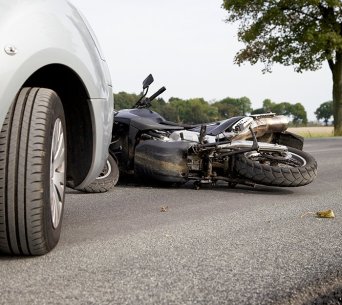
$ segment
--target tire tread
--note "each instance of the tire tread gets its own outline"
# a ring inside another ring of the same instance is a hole
[[[53,246],[47,242],[46,216],[43,208],[46,203],[43,194],[44,187],[47,178],[44,169],[47,164],[47,157],[45,151],[49,137],[47,125],[51,120],[53,107],[59,107],[63,109],[56,93],[51,90],[42,88],[23,88],[12,105],[5,119],[0,136],[0,151],[1,155],[0,162],[0,252],[17,255],[39,255],[47,253]]]
[[[274,186],[293,187],[303,186],[312,182],[317,177],[317,163],[312,156],[305,152],[293,148],[289,148],[289,151],[297,154],[306,159],[306,165],[301,167],[285,168],[261,164],[248,159],[242,154],[237,156],[235,162],[235,170],[238,175],[251,180],[259,184]]]

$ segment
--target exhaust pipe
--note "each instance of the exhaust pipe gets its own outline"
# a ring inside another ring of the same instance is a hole
[[[251,116],[252,121],[248,125],[250,126],[243,126],[246,124],[242,124],[232,127],[241,130],[233,139],[236,140],[244,140],[252,138],[251,130],[250,132],[249,127],[251,127],[257,138],[259,138],[267,134],[277,133],[285,131],[288,127],[289,121],[287,117],[283,115],[273,116],[268,116]]]

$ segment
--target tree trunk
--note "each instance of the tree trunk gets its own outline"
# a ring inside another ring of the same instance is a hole
[[[333,79],[333,106],[334,126],[334,135],[337,136],[342,136],[342,53],[338,52],[336,55],[336,60],[332,69]]]

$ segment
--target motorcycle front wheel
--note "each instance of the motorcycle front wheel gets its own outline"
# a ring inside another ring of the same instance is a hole
[[[104,167],[102,171],[98,177],[91,184],[80,190],[87,193],[101,193],[106,192],[113,188],[117,183],[119,179],[119,169],[116,160],[109,154],[108,158]]]
[[[241,177],[249,179],[258,184],[285,187],[295,187],[307,185],[315,179],[317,175],[317,163],[311,155],[303,151],[288,147],[288,152],[284,155],[277,154],[269,152],[257,152],[255,151],[242,154],[236,156],[234,167],[236,173]]]

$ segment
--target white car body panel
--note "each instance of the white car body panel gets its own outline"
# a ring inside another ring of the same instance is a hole
[[[93,181],[101,171],[107,157],[111,136],[113,117],[112,111],[113,107],[113,97],[111,83],[107,65],[101,56],[103,57],[96,45],[96,38],[91,36],[91,32],[85,23],[84,19],[73,5],[63,0],[50,1],[38,0],[20,0],[14,1],[0,0],[0,126],[2,126],[6,114],[13,100],[27,79],[36,71],[49,64],[60,64],[68,67],[76,73],[84,84],[90,99],[84,102],[89,104],[92,117],[94,142],[92,165],[87,176],[78,187],[82,188]],[[12,55],[7,52],[10,47],[17,53]]]

